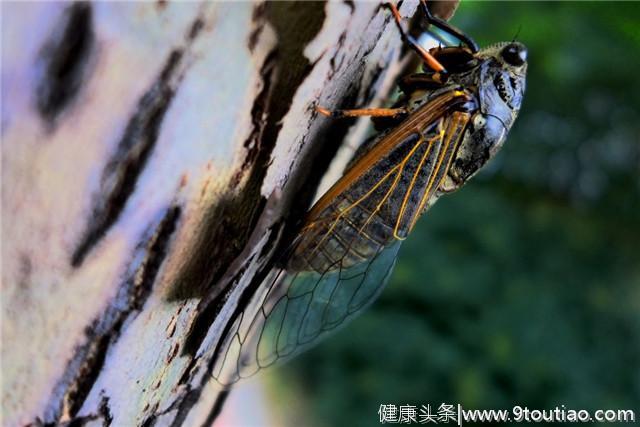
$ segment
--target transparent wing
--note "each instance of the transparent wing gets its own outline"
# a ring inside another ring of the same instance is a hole
[[[339,326],[344,325],[362,309],[372,302],[385,285],[392,272],[400,242],[396,241],[381,249],[373,257],[358,264],[342,268],[339,261],[337,267],[322,273],[314,271],[303,271],[292,273],[280,270],[262,295],[256,295],[250,305],[237,320],[227,337],[212,374],[222,385],[231,384],[277,362],[284,361],[308,348]]]
[[[355,315],[360,310],[374,300],[390,276],[400,244],[443,180],[469,119],[469,115],[450,110],[451,106],[465,97],[455,90],[433,100],[384,137],[352,164],[343,176],[313,207],[287,262],[287,268],[279,271],[259,287],[248,305],[229,329],[213,370],[214,377],[222,384],[230,384],[278,361],[285,360],[304,350]]]

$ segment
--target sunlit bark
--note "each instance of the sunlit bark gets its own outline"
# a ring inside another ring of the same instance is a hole
[[[200,425],[209,423],[220,389],[209,373],[221,332],[241,293],[271,261],[284,234],[306,211],[331,159],[353,123],[319,118],[314,109],[318,103],[329,108],[370,105],[389,88],[399,67],[400,39],[388,10],[375,2],[314,3],[157,3],[3,3],[2,62],[2,318],[3,426],[69,422],[125,425]],[[405,0],[400,13],[411,17],[418,3]]]

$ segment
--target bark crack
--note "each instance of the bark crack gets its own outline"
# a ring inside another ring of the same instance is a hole
[[[116,151],[104,167],[99,191],[95,198],[87,229],[71,257],[71,265],[76,268],[82,264],[89,251],[95,246],[117,220],[124,209],[127,201],[135,189],[136,184],[155,145],[162,122],[175,93],[175,84],[172,79],[184,54],[184,50],[178,49],[171,52],[158,79],[139,101],[136,111],[129,121]]]
[[[187,33],[185,46],[171,50],[158,77],[140,99],[135,110],[129,119],[127,125],[115,151],[105,165],[103,169],[100,188],[94,198],[87,227],[71,256],[71,265],[75,268],[80,267],[88,254],[100,241],[121,215],[129,198],[134,192],[138,179],[142,173],[157,141],[163,121],[184,76],[188,65],[185,57],[191,46],[204,27],[204,19],[198,15],[191,25]]]
[[[92,26],[92,5],[85,2],[77,2],[67,7],[57,25],[52,36],[42,48],[37,62],[37,66],[41,73],[35,91],[36,108],[41,116],[50,127],[54,127],[57,118],[72,102],[78,95],[83,84],[87,80],[90,73],[90,59],[94,50],[95,38]]]
[[[123,325],[138,315],[150,293],[165,256],[182,211],[179,206],[172,206],[165,210],[163,215],[155,227],[150,228],[132,256],[133,261],[118,292],[101,317],[97,319],[85,331],[85,344],[79,346],[58,383],[54,389],[45,413],[45,422],[57,422],[61,420],[73,420],[76,414],[81,408],[94,385],[100,373],[110,346],[118,339],[123,330]]]

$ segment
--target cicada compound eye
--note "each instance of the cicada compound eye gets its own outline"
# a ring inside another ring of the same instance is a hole
[[[500,53],[501,56],[507,64],[514,66],[520,66],[526,63],[527,57],[527,48],[520,43],[516,43],[514,42],[504,47]]]

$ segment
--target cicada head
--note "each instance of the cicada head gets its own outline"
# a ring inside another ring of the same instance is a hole
[[[462,185],[500,150],[519,112],[523,98],[527,65],[527,48],[519,42],[506,42],[493,45],[483,49],[475,54],[477,62],[472,71],[451,76],[451,80],[475,93],[477,104],[448,174],[448,178],[442,184],[440,190],[444,192],[454,191]]]
[[[479,51],[476,56],[485,66],[477,77],[480,79],[480,97],[481,107],[491,110],[503,106],[507,109],[500,118],[504,120],[513,122],[520,108],[525,88],[525,79],[527,67],[527,48],[520,42],[503,42],[488,47]]]

